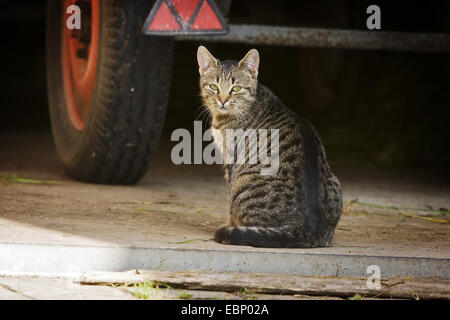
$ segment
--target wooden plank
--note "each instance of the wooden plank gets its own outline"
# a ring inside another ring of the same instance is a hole
[[[393,298],[420,299],[450,299],[450,280],[434,278],[392,277],[381,279],[381,290],[368,289],[366,279],[345,277],[310,277],[276,274],[254,273],[220,272],[209,272],[196,270],[179,272],[144,270],[135,270],[124,272],[89,272],[82,274],[81,283],[88,285],[102,285],[133,284],[149,282],[167,284],[174,288],[181,288],[193,290],[200,290],[234,292],[244,289],[257,293],[271,294],[308,295],[343,297],[352,297],[357,293],[364,297]]]
[[[167,300],[171,299],[182,300],[207,300],[211,299],[228,300],[318,300],[316,299],[325,300],[340,300],[344,299],[339,297],[319,296],[297,295],[279,295],[255,293],[248,290],[242,290],[238,292],[210,291],[202,290],[176,289],[165,289],[167,288],[158,289],[159,293],[149,294],[148,297],[143,297],[143,295],[139,293],[140,289],[132,286],[120,286],[119,289],[128,293],[137,298],[153,300],[158,299],[163,299]]]

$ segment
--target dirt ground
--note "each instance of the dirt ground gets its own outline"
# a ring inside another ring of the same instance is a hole
[[[50,134],[25,134],[1,134],[0,140],[0,242],[12,243],[66,244],[107,246],[112,244],[142,247],[213,248],[238,250],[242,247],[219,245],[212,240],[215,229],[226,220],[225,186],[220,166],[188,165],[176,166],[171,163],[169,139],[163,137],[161,146],[144,179],[135,186],[94,185],[73,180],[65,173],[54,149]],[[450,181],[444,172],[429,170],[387,170],[333,166],[335,172],[342,182],[345,202],[345,210],[336,231],[334,246],[330,248],[309,249],[309,252],[320,252],[450,258],[450,227],[449,223],[450,193]]]

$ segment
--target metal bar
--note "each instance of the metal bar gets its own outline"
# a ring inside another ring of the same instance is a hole
[[[424,33],[391,32],[383,31],[370,31],[293,27],[289,27],[258,25],[235,25],[231,24],[229,27],[229,33],[225,35],[209,36],[200,35],[178,36],[174,38],[178,40],[203,41],[226,43],[238,43],[256,45],[296,46],[303,47],[354,49],[389,50],[404,51],[445,52],[450,52],[450,34]]]

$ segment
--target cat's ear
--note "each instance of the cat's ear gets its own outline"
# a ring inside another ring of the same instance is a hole
[[[256,79],[258,75],[258,71],[260,59],[258,51],[255,49],[251,49],[239,63],[238,66],[241,69],[249,71],[251,75],[254,79]]]
[[[197,53],[197,58],[199,67],[199,71],[200,75],[203,75],[209,67],[214,66],[212,65],[217,65],[217,61],[211,53],[203,46],[199,46]]]

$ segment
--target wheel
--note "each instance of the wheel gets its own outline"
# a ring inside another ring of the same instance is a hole
[[[173,40],[166,38],[145,36],[141,34],[141,27],[152,5],[152,1],[110,1],[91,0],[67,1],[49,0],[47,10],[47,75],[49,106],[53,137],[57,151],[67,172],[73,177],[83,181],[99,183],[134,184],[145,174],[152,156],[156,150],[166,111],[170,85],[173,55]],[[80,8],[81,16],[81,29],[70,30],[66,25],[66,19],[71,16],[66,11],[67,7],[74,4]]]

